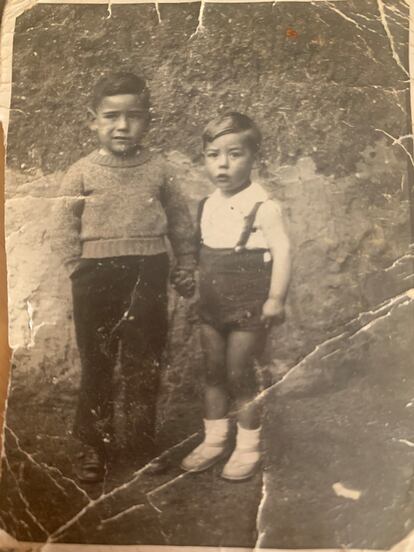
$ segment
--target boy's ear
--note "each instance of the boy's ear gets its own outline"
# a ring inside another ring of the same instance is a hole
[[[87,111],[87,123],[91,131],[92,130],[96,130],[96,120],[97,116],[95,111],[91,108],[88,108]]]

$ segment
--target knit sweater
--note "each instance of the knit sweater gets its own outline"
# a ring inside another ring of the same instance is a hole
[[[185,198],[179,187],[173,172],[161,155],[152,155],[146,149],[137,155],[125,158],[94,151],[71,166],[64,177],[61,188],[61,195],[80,200],[73,203],[71,214],[79,219],[77,226],[79,233],[79,256],[83,258],[103,258],[130,255],[154,255],[167,251],[166,237],[170,242],[175,255],[183,265],[190,263],[195,250],[194,243],[193,226]]]

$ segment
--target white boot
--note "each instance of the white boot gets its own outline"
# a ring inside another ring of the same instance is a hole
[[[229,429],[229,418],[209,420],[204,419],[205,433],[204,441],[187,456],[183,460],[180,467],[186,471],[196,472],[200,472],[207,469],[219,460],[226,451],[226,447]]]
[[[260,448],[260,436],[261,428],[250,430],[242,428],[238,423],[237,428],[236,448],[228,461],[224,467],[221,476],[226,479],[238,481],[250,478],[255,472],[260,462],[261,457]]]

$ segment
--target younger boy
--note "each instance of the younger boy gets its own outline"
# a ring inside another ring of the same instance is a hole
[[[203,133],[205,164],[208,176],[216,189],[199,207],[200,266],[200,306],[202,343],[205,360],[204,422],[205,432],[203,442],[182,460],[182,469],[192,472],[204,471],[224,457],[229,450],[230,428],[230,400],[235,401],[237,426],[236,447],[222,470],[222,477],[228,480],[237,481],[248,479],[254,474],[260,463],[261,410],[255,399],[256,389],[254,361],[260,354],[270,325],[283,319],[285,302],[290,279],[290,246],[280,206],[258,183],[252,180],[252,170],[257,157],[261,141],[261,133],[254,121],[245,115],[237,112],[228,112],[209,122]]]
[[[90,110],[90,127],[97,135],[100,147],[69,168],[62,185],[62,194],[82,199],[73,210],[78,230],[75,258],[70,259],[75,329],[81,361],[81,380],[74,434],[85,446],[78,472],[79,479],[86,482],[97,482],[103,479],[105,468],[105,443],[109,442],[112,432],[113,402],[113,371],[119,352],[125,391],[125,412],[128,428],[127,435],[136,436],[137,446],[145,450],[154,443],[156,402],[159,379],[159,365],[167,334],[167,280],[169,271],[166,238],[170,241],[177,262],[171,276],[176,289],[183,297],[193,293],[194,244],[191,221],[184,197],[165,162],[159,155],[153,155],[140,144],[149,127],[149,93],[144,80],[130,73],[116,73],[101,79],[96,85]]]

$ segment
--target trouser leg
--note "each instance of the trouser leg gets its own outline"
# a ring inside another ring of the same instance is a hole
[[[112,393],[112,384],[117,345],[116,339],[112,339],[111,330],[116,321],[119,310],[119,294],[113,285],[113,275],[111,270],[94,260],[84,260],[79,268],[72,276],[72,284],[74,319],[77,342],[81,361],[81,379],[74,428],[74,435],[86,444],[96,447],[100,446],[112,435],[113,400]]]
[[[127,436],[132,447],[147,451],[153,448],[156,424],[156,409],[160,379],[160,366],[167,336],[167,289],[168,259],[167,255],[158,255],[153,257],[147,257],[141,262],[139,281],[135,287],[129,311],[129,315],[120,333],[121,343],[121,357],[122,375],[125,389],[124,402]]]

